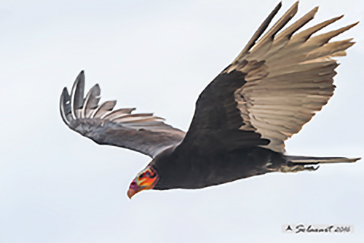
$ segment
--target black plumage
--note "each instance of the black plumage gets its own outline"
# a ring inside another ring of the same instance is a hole
[[[244,147],[230,151],[219,148],[216,150],[211,149],[208,154],[201,151],[189,150],[183,147],[172,148],[168,149],[156,157],[149,165],[156,169],[161,178],[153,188],[161,190],[178,188],[191,189],[203,188],[253,176],[264,174],[271,171],[275,171],[287,162],[285,158],[282,154],[263,148],[252,146]],[[268,166],[267,164],[270,161],[274,162]]]
[[[330,39],[353,27],[356,23],[334,31],[311,37],[316,32],[341,18],[337,17],[314,26],[297,34],[295,33],[313,18],[319,8],[315,8],[291,25],[283,29],[296,13],[298,6],[298,1],[263,35],[269,24],[280,8],[281,4],[276,7],[263,23],[237,58],[214,79],[204,90],[198,98],[194,115],[187,133],[164,123],[164,119],[148,113],[144,114],[132,113],[134,108],[113,109],[117,101],[108,101],[98,106],[100,89],[96,84],[84,97],[84,86],[85,80],[83,71],[77,78],[69,95],[65,87],[61,96],[60,109],[63,120],[72,129],[100,144],[108,144],[135,150],[153,158],[149,165],[137,175],[131,184],[128,193],[129,198],[141,190],[150,189],[163,190],[177,188],[196,189],[272,172],[293,172],[318,169],[312,165],[323,163],[354,162],[360,158],[290,156],[285,154],[284,141],[300,130],[327,102],[334,92],[333,78],[336,74],[337,63],[333,57],[346,55],[345,50],[355,43],[350,40],[330,42]]]

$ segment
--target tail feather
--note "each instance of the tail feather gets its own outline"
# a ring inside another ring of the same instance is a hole
[[[355,158],[335,157],[316,157],[296,156],[286,156],[288,162],[295,164],[312,164],[331,163],[340,163],[357,162],[355,161],[362,159],[360,158]]]

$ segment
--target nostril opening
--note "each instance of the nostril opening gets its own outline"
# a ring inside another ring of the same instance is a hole
[[[130,188],[135,189],[138,187],[137,183],[133,181],[130,185]]]

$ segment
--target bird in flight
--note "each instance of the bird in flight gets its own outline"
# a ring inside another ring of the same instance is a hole
[[[127,193],[129,198],[141,191],[149,189],[164,190],[177,188],[194,189],[216,185],[271,172],[294,172],[318,169],[314,165],[325,163],[354,162],[361,158],[292,156],[285,154],[285,141],[300,130],[328,101],[334,92],[333,78],[336,74],[335,69],[338,65],[334,57],[346,55],[345,50],[353,45],[352,39],[330,42],[332,38],[348,30],[358,23],[354,23],[336,30],[313,36],[318,31],[340,19],[342,16],[330,19],[301,31],[301,28],[314,18],[318,6],[290,25],[286,26],[299,9],[297,1],[270,29],[266,31],[270,23],[281,7],[280,2],[264,21],[235,60],[220,73],[203,91],[198,97],[194,115],[188,131],[184,132],[165,123],[163,118],[155,116],[151,113],[133,113],[135,108],[114,109],[117,101],[109,101],[99,104],[100,96],[100,87],[96,83],[84,97],[85,76],[83,70],[76,79],[70,93],[64,87],[60,100],[60,110],[62,118],[68,127],[99,144],[113,145],[137,151],[151,157],[152,161],[139,173],[131,183]]]

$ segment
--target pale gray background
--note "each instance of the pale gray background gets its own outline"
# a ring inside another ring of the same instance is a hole
[[[167,118],[168,123],[186,130],[192,117],[195,100],[206,85],[226,66],[232,61],[278,1],[266,0],[125,1],[121,0],[109,1],[33,0],[2,1],[0,5],[0,100],[1,104],[0,165],[0,243],[97,242],[359,242],[364,238],[364,162],[323,166],[314,173],[305,172],[294,174],[271,174],[200,190],[145,191],[129,200],[126,195],[127,188],[134,177],[150,159],[138,153],[113,147],[100,146],[68,129],[62,122],[58,108],[59,96],[64,85],[70,87],[80,70],[85,69],[87,89],[97,82],[101,85],[103,99],[118,99],[118,107],[138,107],[138,111],[151,112]],[[346,156],[363,156],[364,92],[364,32],[363,23],[340,38],[355,37],[357,44],[349,50],[348,57],[342,58],[335,81],[338,88],[327,106],[297,135],[287,142],[287,149],[290,154]],[[333,26],[337,28],[364,18],[364,0],[307,0],[300,3],[299,17],[319,4],[320,10],[312,24],[345,13],[346,17]],[[327,224],[354,224],[355,233],[343,235],[293,235],[281,233],[281,225],[286,223]],[[295,1],[285,0],[280,15]]]

